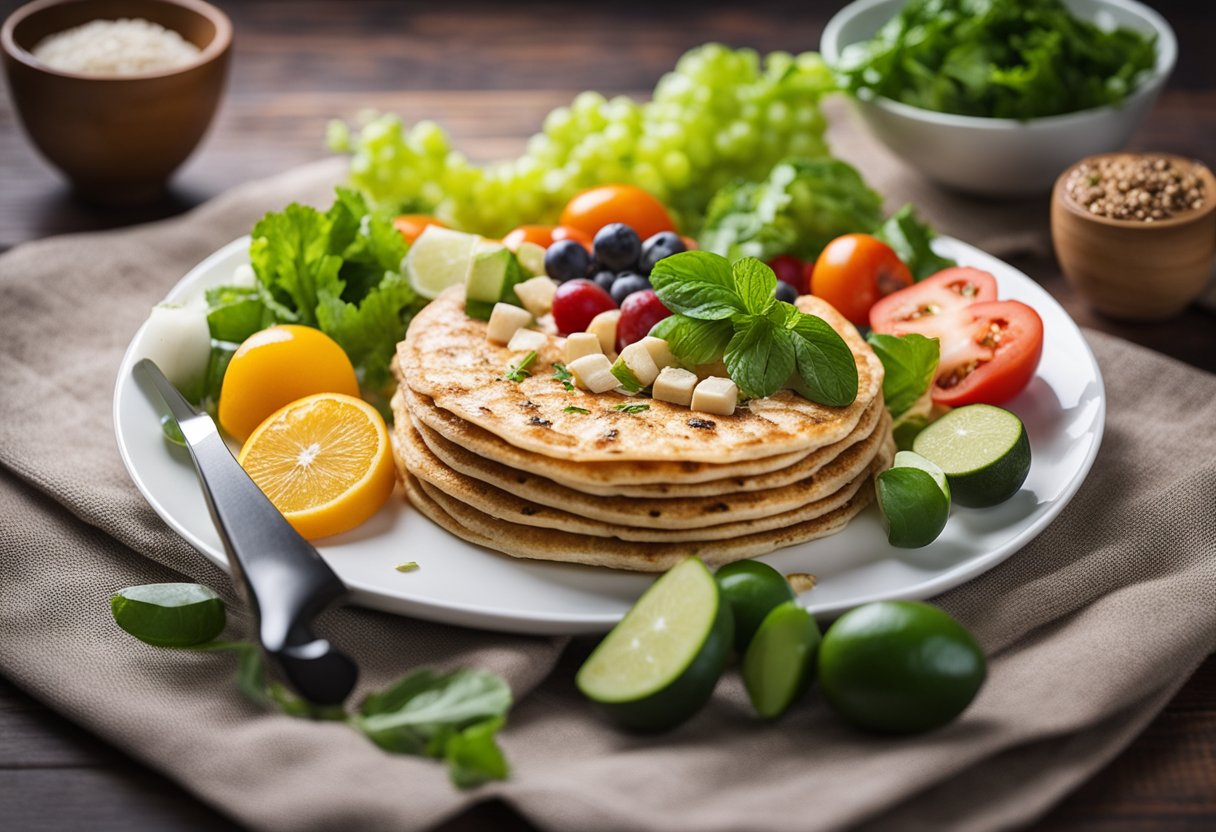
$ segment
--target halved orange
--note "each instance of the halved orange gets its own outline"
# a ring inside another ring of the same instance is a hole
[[[382,417],[372,406],[359,398],[337,393],[321,393],[295,400],[269,416],[257,427],[242,448],[237,460],[301,536],[311,540],[350,530],[370,518],[386,501],[394,488],[395,475],[389,435]]]

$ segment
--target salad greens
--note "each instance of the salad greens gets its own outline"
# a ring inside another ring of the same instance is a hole
[[[881,197],[868,187],[856,169],[841,160],[829,158],[809,159],[791,158],[778,162],[764,179],[756,181],[739,180],[725,186],[711,200],[699,241],[702,248],[726,256],[732,260],[748,256],[766,261],[779,254],[790,254],[804,260],[813,260],[832,239],[846,233],[873,229],[882,222]]]
[[[754,258],[743,258],[732,264],[724,257],[709,252],[691,251],[664,258],[653,269],[650,279],[659,298],[674,314],[658,323],[650,334],[666,340],[673,353],[683,362],[694,366],[722,358],[729,374],[744,395],[753,398],[767,397],[788,384],[812,401],[831,406],[846,406],[855,400],[858,389],[858,374],[854,356],[841,336],[819,317],[799,312],[793,305],[775,299],[776,277],[771,268]]]
[[[688,51],[658,83],[649,102],[641,103],[620,95],[609,100],[594,92],[580,93],[568,107],[558,107],[545,118],[543,131],[530,139],[524,156],[480,167],[453,149],[446,134],[434,123],[424,121],[407,130],[396,116],[384,115],[371,119],[356,134],[340,122],[330,125],[330,147],[352,154],[349,182],[367,196],[375,207],[395,212],[431,213],[455,228],[496,237],[523,223],[555,223],[563,205],[580,190],[608,182],[638,185],[674,211],[683,234],[696,234],[711,196],[734,179],[759,180],[782,158],[827,156],[821,98],[835,89],[834,77],[818,54],[774,52],[762,57],[754,51],[710,43]]]
[[[350,716],[341,706],[319,707],[305,701],[268,675],[260,649],[250,641],[216,641],[225,626],[224,602],[211,590],[198,584],[174,583],[127,587],[111,597],[111,610],[117,624],[132,636],[153,646],[236,653],[237,659],[236,687],[257,705],[298,717],[342,721],[358,730],[386,751],[444,760],[453,784],[465,789],[493,779],[506,779],[510,769],[495,739],[513,702],[510,688],[501,677],[488,671],[469,669],[441,672],[426,668],[416,669],[382,692],[370,694]]]
[[[903,336],[875,333],[870,333],[867,340],[884,366],[883,396],[887,407],[893,418],[898,418],[911,409],[925,395],[933,381],[939,361],[940,351],[938,339],[912,333]]]
[[[893,249],[911,272],[914,280],[919,281],[957,264],[952,260],[938,255],[931,249],[931,242],[935,235],[930,227],[919,219],[911,205],[905,205],[874,231],[873,235]]]
[[[409,247],[388,216],[370,210],[363,196],[353,190],[339,187],[334,204],[325,212],[295,203],[263,217],[253,228],[250,258],[256,280],[253,286],[222,286],[207,290],[208,320],[213,340],[234,346],[255,332],[275,323],[291,323],[317,327],[335,340],[348,354],[364,388],[373,394],[381,392],[392,382],[388,364],[413,314],[424,305],[400,269]],[[220,347],[213,359],[208,385],[209,394],[217,400],[224,369],[234,347]]]
[[[869,41],[845,48],[837,68],[845,88],[854,93],[883,96],[906,104],[940,112],[983,117],[1028,119],[1072,112],[1119,103],[1135,90],[1156,62],[1156,40],[1126,28],[1109,30],[1074,16],[1060,0],[912,0]]]

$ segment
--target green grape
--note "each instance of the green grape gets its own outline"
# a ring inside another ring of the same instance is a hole
[[[446,133],[432,122],[422,121],[407,130],[399,118],[386,114],[370,119],[355,133],[339,122],[329,125],[328,140],[333,150],[351,153],[350,180],[380,210],[430,212],[457,228],[497,237],[522,222],[554,222],[565,202],[582,188],[613,182],[637,184],[667,204],[685,234],[698,232],[709,200],[718,189],[737,179],[763,179],[777,162],[788,156],[814,157],[827,155],[820,98],[835,87],[832,75],[818,54],[774,52],[763,58],[751,49],[732,50],[720,44],[707,44],[682,55],[674,70],[659,78],[651,102],[639,103],[621,95],[607,100],[597,92],[580,92],[569,105],[552,110],[519,159],[477,166],[452,149]]]

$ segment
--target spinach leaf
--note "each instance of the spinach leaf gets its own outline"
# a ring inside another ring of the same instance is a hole
[[[218,595],[208,588],[193,583],[162,583],[128,587],[111,596],[111,610],[116,623],[126,632],[146,643],[163,647],[189,647],[209,642],[219,635],[226,623],[225,607]]]
[[[871,332],[867,340],[884,366],[883,392],[886,405],[893,417],[897,418],[913,407],[929,388],[935,376],[940,356],[939,340],[914,333],[901,336]]]

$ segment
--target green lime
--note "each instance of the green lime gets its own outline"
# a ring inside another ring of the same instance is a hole
[[[855,725],[876,731],[910,733],[934,729],[954,719],[971,703],[983,682],[987,671],[983,653],[968,630],[941,609],[924,603],[907,601],[884,601],[867,604],[850,611],[833,623],[824,636],[818,652],[818,676],[820,687],[832,708]]]
[[[890,545],[902,548],[921,548],[935,541],[945,526],[949,516],[950,502],[930,474],[915,467],[890,468],[879,474],[876,480],[878,500],[882,519]]]
[[[742,655],[764,618],[777,606],[794,598],[795,594],[784,576],[767,564],[753,560],[742,560],[725,565],[718,569],[715,577],[723,597],[733,613],[735,649]]]
[[[966,507],[990,507],[1006,500],[1018,491],[1026,479],[1031,463],[1030,443],[1021,420],[1013,413],[991,405],[975,404],[953,410],[922,430],[913,443],[914,451],[932,461],[944,471],[950,483],[954,501]]]
[[[474,255],[481,237],[437,226],[428,226],[411,246],[403,262],[404,268],[415,291],[424,298],[432,299],[451,286],[466,283],[472,269]]]
[[[732,616],[710,572],[699,559],[689,558],[675,566],[652,585],[592,653],[575,676],[578,689],[621,726],[635,731],[659,731],[673,728],[694,715],[707,703],[728,659],[733,633]]]
[[[794,599],[772,609],[761,623],[745,653],[742,668],[743,681],[753,706],[762,718],[774,719],[780,716],[807,690],[814,675],[816,653],[821,640],[819,628],[813,617]]]
[[[951,498],[951,493],[947,477],[939,466],[917,453],[905,450],[896,452],[892,467],[899,468],[905,467],[918,469],[924,471],[930,475],[947,499]]]

